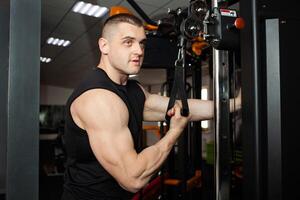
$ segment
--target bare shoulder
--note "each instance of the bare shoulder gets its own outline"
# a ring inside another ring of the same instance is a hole
[[[108,90],[104,89],[93,89],[85,92],[78,97],[71,105],[71,113],[74,120],[77,125],[81,128],[86,130],[91,128],[102,127],[105,125],[110,125],[116,121],[120,119],[121,125],[127,124],[128,120],[128,111],[126,105],[118,95]]]

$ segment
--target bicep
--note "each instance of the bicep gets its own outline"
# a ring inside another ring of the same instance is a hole
[[[130,131],[128,127],[128,119],[129,117],[127,108],[123,101],[114,93],[107,91],[100,91],[94,91],[90,92],[93,94],[86,94],[85,98],[83,98],[81,104],[83,105],[81,108],[77,109],[85,130],[87,131],[91,148],[98,161],[107,171],[121,183],[125,180],[126,169],[125,163],[129,163],[128,160],[133,159],[136,155],[133,142]]]
[[[130,161],[132,159],[137,156],[137,154],[134,149],[133,141],[129,129],[126,127],[122,128],[118,127],[114,124],[110,124],[113,128],[101,128],[101,130],[89,130],[89,140],[91,148],[97,159],[101,164],[120,184],[125,183],[129,176],[127,170],[128,168],[127,163],[135,163]],[[109,125],[109,123],[106,124]]]

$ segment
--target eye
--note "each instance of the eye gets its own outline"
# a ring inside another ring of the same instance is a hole
[[[133,42],[132,40],[125,40],[124,43],[126,46],[131,46]]]
[[[143,49],[145,49],[146,43],[147,42],[143,41],[141,42],[140,43],[140,47]]]

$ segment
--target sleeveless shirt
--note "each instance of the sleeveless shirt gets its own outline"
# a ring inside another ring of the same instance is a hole
[[[73,120],[70,111],[70,106],[75,99],[88,90],[99,88],[108,90],[118,95],[123,100],[127,107],[129,114],[129,118],[128,127],[131,133],[134,143],[135,150],[139,153],[142,149],[142,127],[143,113],[145,98],[143,91],[137,83],[137,81],[132,80],[128,80],[126,85],[119,85],[113,82],[108,76],[105,71],[98,67],[93,69],[81,83],[73,92],[69,98],[66,105],[65,131],[64,136],[64,140],[67,158],[66,168],[64,178],[64,191],[72,195],[74,199],[83,200],[117,199],[130,199],[133,194],[121,188],[115,180],[103,167],[96,158],[91,149],[86,131],[78,127]]]

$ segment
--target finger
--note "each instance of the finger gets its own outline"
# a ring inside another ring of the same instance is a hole
[[[169,109],[167,113],[167,115],[171,117],[174,116],[175,112],[174,106],[173,108]]]
[[[181,114],[180,113],[181,107],[177,104],[175,104],[173,108],[174,108],[174,115],[178,116],[178,118]]]

